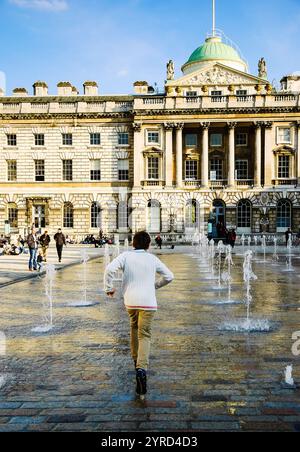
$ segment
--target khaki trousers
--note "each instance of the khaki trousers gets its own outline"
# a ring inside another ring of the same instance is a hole
[[[42,256],[45,263],[47,260],[48,246],[42,246]]]
[[[131,336],[131,352],[133,360],[138,362],[136,368],[147,370],[149,366],[150,350],[151,346],[151,342],[152,322],[155,315],[156,311],[128,310],[129,318],[130,316]]]

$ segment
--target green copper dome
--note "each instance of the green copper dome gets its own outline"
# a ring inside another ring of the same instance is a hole
[[[247,63],[243,60],[238,51],[229,45],[224,43],[220,37],[211,37],[206,39],[205,43],[194,51],[187,62],[183,67],[183,71],[184,71],[197,63],[202,63],[207,61],[232,62],[236,67],[236,63],[243,71],[247,70]]]

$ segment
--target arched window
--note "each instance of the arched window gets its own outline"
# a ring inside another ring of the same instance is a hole
[[[64,205],[63,224],[64,228],[68,228],[70,229],[74,228],[74,209],[72,203],[68,203],[70,202],[64,204]]]
[[[290,201],[286,199],[279,201],[277,207],[277,229],[283,229],[285,230],[292,227],[292,205]]]
[[[120,230],[123,229],[128,229],[129,225],[129,210],[128,206],[127,201],[120,201],[118,205],[117,218],[118,229]]]
[[[152,233],[156,233],[161,232],[161,207],[160,203],[156,200],[150,200],[148,204],[147,213],[147,226],[148,232]]]
[[[12,229],[17,229],[18,227],[18,209],[16,204],[12,203],[8,205],[8,220]]]
[[[244,232],[251,232],[252,222],[252,205],[250,201],[248,200],[242,200],[238,203],[237,208],[237,228],[240,229],[246,229],[250,230]]]
[[[187,202],[186,206],[185,215],[185,227],[186,229],[190,229],[199,230],[199,203],[194,199],[192,199]]]
[[[102,228],[102,210],[100,204],[97,202],[93,202],[91,206],[91,228],[95,228],[100,229]]]

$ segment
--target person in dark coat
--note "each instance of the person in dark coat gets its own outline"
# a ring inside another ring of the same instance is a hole
[[[46,264],[47,260],[47,253],[51,240],[50,235],[49,237],[48,231],[44,231],[46,232],[40,237],[40,242],[42,249],[42,254],[43,260]]]
[[[27,238],[27,242],[30,254],[29,263],[29,272],[36,271],[38,267],[37,264],[38,245],[39,243],[38,236],[34,227],[32,229]]]
[[[155,239],[155,241],[159,249],[161,250],[162,248],[163,241],[159,233],[158,235]]]
[[[66,246],[66,239],[61,229],[58,229],[58,232],[55,234],[54,239],[56,243],[56,247],[59,261],[61,264],[63,247]]]

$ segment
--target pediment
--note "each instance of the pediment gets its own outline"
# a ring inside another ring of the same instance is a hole
[[[191,86],[195,87],[199,86],[208,85],[214,86],[216,85],[220,86],[237,85],[245,85],[268,84],[267,80],[242,72],[218,63],[210,64],[195,71],[176,80],[169,81],[166,86],[187,86],[187,87]]]

